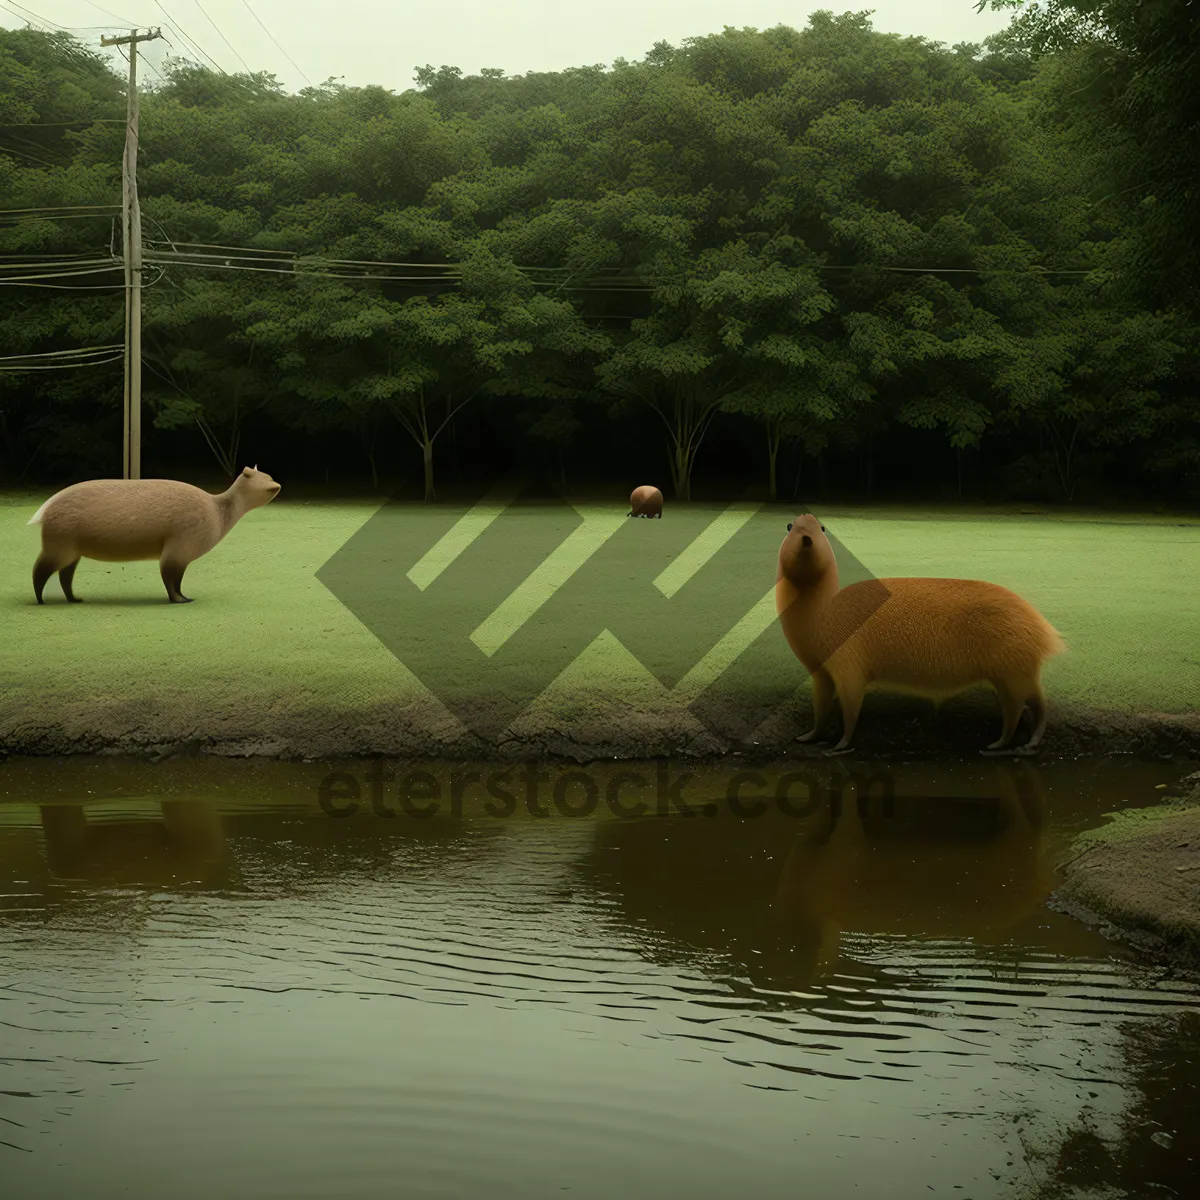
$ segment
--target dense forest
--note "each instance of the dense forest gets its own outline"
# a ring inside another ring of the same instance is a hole
[[[661,481],[668,496],[723,495],[756,484],[776,496],[1192,503],[1200,499],[1200,306],[1197,302],[1197,30],[1186,0],[983,0],[1017,10],[1009,30],[984,45],[943,45],[874,31],[867,14],[814,13],[806,28],[738,29],[651,49],[642,60],[520,76],[424,66],[407,92],[326,84],[289,95],[270,75],[230,75],[175,58],[142,85],[139,170],[144,254],[144,474],[222,476],[254,461],[280,479],[436,495],[437,486],[518,469],[557,489]],[[123,310],[120,209],[126,85],[112,63],[68,33],[0,32],[0,486],[23,486],[120,473]]]

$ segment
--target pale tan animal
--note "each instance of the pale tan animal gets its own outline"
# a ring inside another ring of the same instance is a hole
[[[988,582],[933,578],[898,578],[862,581],[840,590],[836,558],[821,523],[809,513],[790,523],[777,560],[776,609],[789,646],[813,677],[814,728],[798,740],[814,741],[824,726],[836,694],[843,712],[843,734],[833,753],[845,753],[854,734],[865,692],[876,688],[915,694],[938,702],[985,682],[997,691],[1003,712],[1002,736],[984,752],[1004,752],[1010,747],[1026,705],[1031,709],[1034,728],[1025,750],[1034,750],[1044,734],[1047,716],[1046,701],[1040,677],[1045,660],[1067,649],[1059,634],[1028,602],[1003,587]]]
[[[127,562],[157,559],[170,603],[191,602],[180,590],[185,567],[215,547],[245,513],[266,504],[278,494],[281,486],[266,473],[247,466],[227,490],[216,496],[184,482],[160,479],[134,480],[92,480],[73,485],[53,495],[27,523],[41,525],[42,549],[32,571],[36,601],[42,605],[44,585],[57,570],[67,602],[79,602],[72,589],[73,576],[81,557],[106,562]]]
[[[649,518],[662,518],[663,498],[661,491],[657,488],[646,484],[633,490],[630,498],[631,512],[627,515]]]

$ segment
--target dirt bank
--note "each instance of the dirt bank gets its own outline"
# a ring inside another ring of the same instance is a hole
[[[1106,935],[1131,945],[1160,960],[1190,968],[1200,967],[1200,772],[1187,777],[1160,806],[1122,811],[1107,823],[1078,837],[1059,870],[1064,882],[1051,899],[1051,907],[1102,928]]]
[[[749,761],[820,755],[825,749],[796,744],[795,738],[809,727],[808,695],[740,728],[724,714],[657,707],[650,697],[580,690],[489,735],[474,733],[447,713],[408,697],[365,703],[352,696],[337,708],[303,695],[263,697],[253,693],[217,695],[215,689],[171,689],[146,700],[107,695],[6,698],[6,719],[0,727],[0,755],[59,756],[102,753],[157,758],[185,754],[292,759],[372,757],[585,761],[667,757],[707,762],[734,753]],[[931,761],[973,757],[998,734],[999,719],[995,699],[983,693],[952,700],[936,714],[931,705],[903,697],[869,697],[856,739],[855,756],[867,760]],[[1059,702],[1037,756],[1041,762],[1081,757],[1200,758],[1200,714],[1136,714],[1096,710],[1077,703]]]

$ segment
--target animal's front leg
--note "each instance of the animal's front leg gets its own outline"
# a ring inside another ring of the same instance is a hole
[[[832,678],[824,668],[819,668],[812,677],[813,728],[807,733],[796,738],[797,742],[808,743],[817,740],[822,730],[827,724],[832,708],[835,695],[835,688]]]
[[[843,678],[834,682],[839,699],[843,716],[843,733],[840,740],[833,749],[826,753],[830,755],[848,754],[860,713],[865,691],[865,687],[862,681],[856,678]]]
[[[165,555],[160,564],[160,572],[170,603],[189,603],[192,599],[183,595],[181,589],[182,578],[187,564]]]

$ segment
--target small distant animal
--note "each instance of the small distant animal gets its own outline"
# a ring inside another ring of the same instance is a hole
[[[631,512],[627,515],[631,517],[657,518],[662,519],[663,497],[661,492],[658,488],[647,485],[643,485],[634,489],[630,498]]]
[[[37,603],[42,605],[44,585],[56,571],[67,602],[79,602],[73,591],[73,576],[81,557],[106,562],[159,561],[161,577],[171,603],[191,602],[180,590],[185,567],[215,547],[246,512],[264,505],[278,495],[281,485],[256,467],[246,467],[225,492],[215,495],[183,482],[162,479],[85,481],[65,488],[46,501],[27,524],[41,524],[42,548],[33,568],[33,583]]]
[[[908,693],[939,701],[986,682],[999,696],[1004,720],[1001,736],[982,753],[1008,753],[1026,706],[1033,716],[1033,732],[1022,751],[1033,751],[1044,736],[1047,718],[1046,699],[1040,677],[1045,660],[1067,649],[1060,635],[1031,604],[1009,590],[988,582],[934,578],[896,578],[862,581],[840,589],[836,559],[822,523],[809,513],[790,522],[777,559],[776,610],[788,644],[813,678],[814,728],[797,740],[816,741],[827,721],[836,695],[843,713],[843,735],[831,753],[846,753],[854,735],[865,692],[875,688]]]

